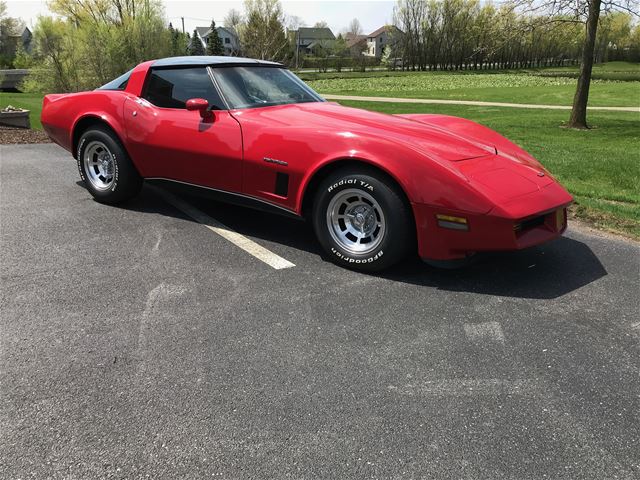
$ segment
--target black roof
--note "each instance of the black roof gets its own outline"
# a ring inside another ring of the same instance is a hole
[[[224,56],[184,56],[180,57],[171,57],[158,60],[152,64],[153,67],[195,66],[222,65],[255,65],[278,66],[282,66],[282,64],[275,62],[238,57]]]

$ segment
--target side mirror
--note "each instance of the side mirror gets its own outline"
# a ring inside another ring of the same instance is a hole
[[[209,109],[209,104],[207,100],[200,98],[196,98],[187,100],[186,105],[186,109],[189,111],[198,111],[201,117],[205,120],[209,120],[214,117],[212,113]]]

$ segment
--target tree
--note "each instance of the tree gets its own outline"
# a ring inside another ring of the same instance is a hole
[[[328,23],[325,21],[319,21],[314,24],[314,28],[329,28]]]
[[[32,91],[63,92],[92,89],[115,78],[143,61],[172,55],[172,33],[166,25],[160,0],[51,0],[48,5],[56,17],[41,17],[34,28],[32,63],[31,73],[26,82],[28,89]]]
[[[294,16],[287,16],[285,21],[287,30],[290,31],[297,31],[300,27],[304,27],[307,25],[306,24],[302,18],[298,16],[292,15]]]
[[[360,22],[357,18],[353,18],[355,19],[352,19],[348,26],[347,31],[349,33],[353,35],[354,36],[358,36],[363,34],[363,30],[362,26]]]
[[[222,41],[219,36],[217,32],[214,19],[212,21],[210,31],[207,38],[207,43],[206,54],[209,55],[219,56],[224,55],[224,47]]]
[[[21,20],[7,16],[7,11],[6,2],[0,0],[0,67],[4,66],[11,67],[17,50],[20,46],[14,42],[11,36],[19,33],[24,28],[24,24]]]
[[[247,22],[239,31],[243,51],[250,57],[264,59],[284,61],[291,53],[284,30],[283,24],[284,20],[282,8],[278,0],[245,0],[245,7]]]
[[[573,102],[572,110],[568,125],[570,128],[585,129],[589,128],[587,121],[587,107],[592,71],[596,50],[596,39],[601,11],[609,12],[615,10],[621,10],[638,16],[636,0],[527,0],[526,5],[531,11],[541,11],[549,15],[551,21],[571,21],[584,23],[584,38],[582,44],[582,52],[579,75]]]
[[[230,9],[227,15],[223,21],[223,25],[224,27],[233,29],[236,33],[239,29],[239,28],[243,22],[243,18],[241,13],[235,9]]]
[[[587,105],[594,59],[596,35],[601,6],[601,0],[588,0],[588,14],[586,24],[586,32],[581,63],[580,72],[574,97],[572,110],[568,126],[571,128],[588,129],[587,120]]]
[[[184,34],[180,31],[178,29],[174,29],[171,23],[169,25],[169,31],[171,38],[171,56],[181,56],[186,54],[188,46],[190,43],[188,34]]]
[[[194,56],[201,56],[205,55],[205,50],[203,46],[200,38],[196,29],[194,29],[193,35],[192,35],[188,50],[189,55]]]

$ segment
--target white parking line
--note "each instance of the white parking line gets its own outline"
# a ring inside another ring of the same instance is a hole
[[[216,233],[243,250],[275,269],[282,269],[294,267],[294,264],[272,252],[246,237],[240,234],[181,199],[169,192],[158,188],[153,189],[169,203],[182,212],[205,226],[210,230]]]

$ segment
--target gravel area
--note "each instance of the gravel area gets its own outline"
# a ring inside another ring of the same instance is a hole
[[[51,141],[43,130],[35,130],[6,127],[0,126],[0,145],[17,144],[34,144],[51,143]]]

